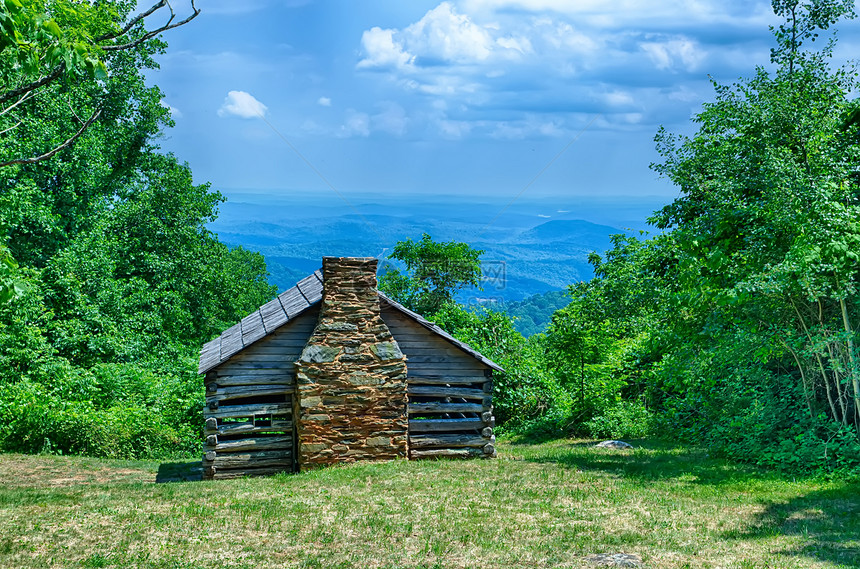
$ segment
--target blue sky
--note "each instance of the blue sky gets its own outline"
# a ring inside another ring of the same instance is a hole
[[[151,78],[165,92],[164,103],[172,108],[176,127],[167,131],[161,145],[190,163],[198,182],[208,181],[230,196],[253,188],[281,196],[319,194],[321,200],[338,199],[320,175],[344,195],[363,192],[433,195],[477,194],[510,199],[525,189],[528,196],[657,196],[671,199],[678,192],[648,169],[657,157],[652,140],[660,124],[675,132],[691,133],[690,117],[713,95],[708,75],[723,83],[750,76],[757,64],[767,64],[772,40],[767,26],[776,23],[768,2],[743,0],[452,0],[448,1],[262,0],[197,0],[202,13],[193,23],[165,35],[170,47]],[[842,24],[840,53],[857,53],[856,24]]]

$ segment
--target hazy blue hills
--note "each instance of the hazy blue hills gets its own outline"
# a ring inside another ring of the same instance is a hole
[[[523,201],[504,209],[489,198],[456,196],[415,197],[403,196],[375,196],[345,204],[335,196],[329,196],[246,194],[222,204],[220,217],[211,227],[225,242],[258,251],[265,255],[271,274],[271,281],[283,290],[319,267],[323,255],[387,257],[398,240],[417,239],[426,231],[437,241],[462,241],[485,251],[482,257],[487,278],[482,290],[471,291],[460,298],[461,302],[482,304],[518,301],[535,294],[564,289],[569,284],[591,278],[592,272],[586,258],[591,251],[603,252],[610,246],[610,234],[633,231],[622,227],[642,228],[644,218],[660,204],[653,201],[641,204],[638,211],[627,201],[613,213],[623,222],[616,226],[605,223],[612,218],[613,210],[605,204],[586,203],[575,207],[555,199]],[[579,219],[577,214],[586,212],[598,221]],[[640,220],[635,225],[628,223],[637,216]]]

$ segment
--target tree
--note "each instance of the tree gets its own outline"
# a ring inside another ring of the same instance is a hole
[[[8,302],[14,298],[22,295],[27,288],[26,283],[19,273],[19,268],[17,263],[12,257],[6,245],[0,244],[0,304]]]
[[[818,394],[826,394],[830,416],[845,425],[860,425],[860,391],[854,339],[857,319],[858,249],[858,160],[857,127],[846,120],[857,104],[848,99],[857,86],[852,69],[831,70],[827,61],[832,55],[833,41],[814,53],[802,49],[841,17],[853,17],[852,2],[817,1],[802,5],[796,1],[774,1],[774,11],[787,19],[775,32],[777,43],[771,60],[780,66],[773,75],[760,68],[753,80],[730,87],[716,85],[718,101],[708,104],[696,120],[702,127],[693,139],[672,138],[662,131],[658,137],[659,148],[666,160],[655,168],[680,186],[685,195],[653,217],[659,228],[673,229],[690,286],[694,281],[704,294],[703,298],[733,326],[744,326],[759,333],[767,330],[772,357],[778,357],[781,350],[791,357],[802,383],[810,413],[815,413]]]
[[[17,2],[6,0],[5,6],[22,7],[31,14],[49,14],[65,37],[82,39],[107,67],[107,76],[99,80],[81,71],[53,76],[53,70],[72,66],[64,61],[52,67],[42,59],[41,79],[14,67],[5,56],[21,46],[6,47],[0,66],[0,78],[5,94],[24,88],[1,121],[18,112],[13,134],[1,135],[0,160],[42,156],[47,148],[57,149],[50,159],[24,160],[0,169],[0,233],[33,291],[14,302],[0,303],[0,450],[81,452],[116,457],[170,456],[199,449],[204,395],[196,367],[200,345],[275,295],[261,255],[222,244],[207,228],[224,198],[205,184],[194,184],[188,166],[160,150],[153,140],[172,122],[159,88],[146,84],[144,72],[156,66],[154,56],[166,47],[154,34],[183,22],[146,30],[142,20],[168,4],[160,1],[140,16],[128,17],[136,2]],[[0,288],[19,273],[0,251]],[[68,144],[71,125],[85,125],[94,111],[99,115]],[[50,49],[34,42],[35,51]]]
[[[192,14],[176,22],[176,14],[167,0],[161,0],[132,18],[127,16],[136,3],[128,1],[87,3],[70,0],[5,0],[0,5],[0,141],[2,146],[16,135],[18,129],[28,121],[37,97],[58,82],[63,82],[66,89],[87,92],[86,104],[79,104],[77,108],[90,114],[86,120],[77,117],[59,132],[59,137],[42,146],[38,154],[16,156],[4,153],[0,154],[0,167],[22,164],[33,164],[53,157],[76,142],[86,130],[98,120],[102,112],[106,90],[101,88],[109,73],[109,62],[117,54],[135,49],[166,31],[187,24],[201,13],[191,0]],[[146,30],[146,21],[166,7],[169,12],[169,21],[152,29]]]
[[[448,303],[452,302],[456,291],[469,287],[479,287],[482,275],[479,257],[484,251],[474,249],[464,243],[456,242],[434,242],[429,234],[424,233],[420,241],[416,242],[409,239],[398,242],[389,258],[404,262],[407,271],[405,275],[392,267],[382,274],[379,280],[379,289],[414,311],[427,315],[432,315]]]

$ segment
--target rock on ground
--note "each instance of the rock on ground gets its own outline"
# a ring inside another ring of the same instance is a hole
[[[597,443],[599,444],[595,445],[598,448],[624,449],[632,449],[633,446],[625,442],[617,440],[610,440]]]
[[[635,554],[615,553],[617,554],[597,554],[589,555],[584,559],[598,566],[611,567],[624,567],[631,568],[640,567],[642,562],[641,557]],[[611,442],[618,442],[616,441],[608,441]]]

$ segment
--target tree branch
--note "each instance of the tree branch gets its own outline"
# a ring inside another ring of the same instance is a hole
[[[0,132],[0,136],[16,128],[23,123],[23,119],[19,121],[16,124],[1,131]]]
[[[2,104],[9,100],[37,89],[54,81],[62,75],[66,68],[64,61],[58,65],[52,72],[29,84],[7,92],[0,95],[0,104]]]
[[[134,25],[143,20],[165,6],[167,4],[166,0],[162,0],[155,4],[146,11],[132,18],[119,32],[111,34],[104,34],[93,39],[94,43],[99,43],[99,42],[113,39],[126,34]]]
[[[165,31],[179,27],[190,22],[200,14],[200,9],[196,8],[194,0],[190,0],[193,13],[185,19],[174,24],[170,24],[175,19],[175,14],[170,6],[171,15],[167,23],[160,27],[145,34],[136,40],[124,44],[112,46],[102,46],[103,51],[119,51],[133,48]]]
[[[34,96],[32,91],[25,94],[17,101],[11,105],[1,110],[0,111],[0,116],[4,116],[16,107]]]
[[[18,164],[31,164],[46,160],[52,157],[65,148],[70,147],[101,114],[101,109],[97,109],[94,113],[80,129],[75,135],[68,139],[63,143],[50,151],[39,156],[23,159],[16,159],[9,161],[0,163],[0,168],[11,165]]]
[[[138,39],[124,44],[112,46],[100,46],[103,51],[120,51],[133,48],[165,31],[179,27],[188,23],[199,15],[200,11],[195,4],[195,0],[191,0],[192,14],[183,20],[174,24],[175,14],[172,8],[166,0],[162,0],[146,11],[132,18],[119,33],[100,36],[94,39],[94,43],[98,46],[98,42],[117,38],[127,33],[133,26],[162,8],[166,5],[170,8],[171,15],[167,23],[153,31],[148,32]],[[66,66],[64,62],[53,69],[50,73],[31,83],[0,95],[0,104],[46,85],[61,77],[66,70]]]

